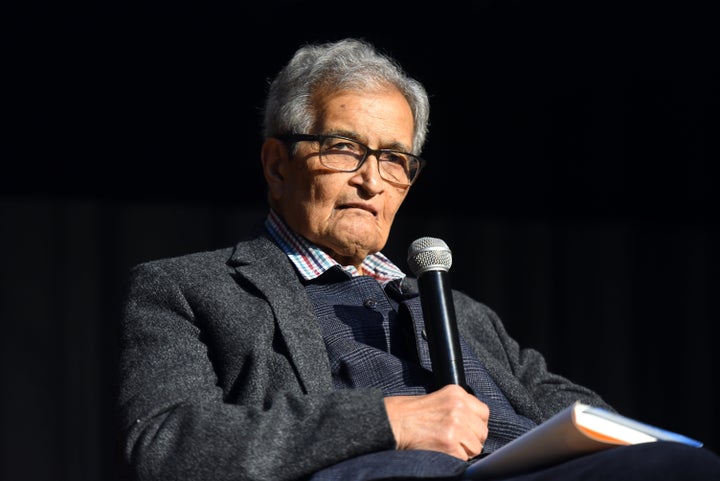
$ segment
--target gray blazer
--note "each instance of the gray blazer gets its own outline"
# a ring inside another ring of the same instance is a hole
[[[263,234],[229,248],[140,264],[132,270],[122,319],[118,402],[124,456],[137,479],[228,480],[298,480],[341,460],[396,447],[379,389],[333,390],[327,355],[318,322],[293,266],[283,252]],[[607,406],[595,393],[547,371],[543,357],[532,349],[520,349],[491,310],[458,291],[453,291],[459,333],[469,343],[517,411],[539,423],[576,400]]]

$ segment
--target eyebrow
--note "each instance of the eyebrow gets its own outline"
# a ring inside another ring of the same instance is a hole
[[[367,145],[368,143],[366,139],[362,138],[355,132],[344,130],[330,130],[324,135],[337,135],[350,138],[357,141]],[[406,153],[411,153],[412,151],[405,145],[399,142],[393,142],[384,146],[379,148],[382,150],[389,150],[398,151]]]

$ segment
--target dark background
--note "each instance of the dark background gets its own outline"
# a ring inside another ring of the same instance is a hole
[[[430,133],[424,155],[430,162],[402,208],[385,252],[404,269],[406,248],[417,236],[441,236],[453,250],[452,284],[495,308],[516,340],[545,352],[551,369],[597,390],[622,413],[701,439],[717,453],[720,448],[717,300],[720,274],[718,219],[718,31],[706,3],[473,1],[452,3],[366,2],[348,4],[279,0],[257,4],[83,2],[60,6],[25,5],[24,11],[3,21],[4,126],[0,183],[2,367],[0,479],[6,480],[114,480],[118,471],[112,418],[117,327],[123,284],[130,266],[144,260],[231,245],[265,214],[264,187],[259,164],[259,114],[267,82],[302,42],[361,35],[398,59],[430,91],[432,106]]]

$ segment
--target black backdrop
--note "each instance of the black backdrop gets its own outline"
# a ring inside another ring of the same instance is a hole
[[[113,365],[121,290],[128,268],[139,261],[230,245],[264,214],[264,188],[259,165],[259,114],[266,83],[301,42],[361,35],[391,54],[426,85],[432,97],[431,129],[425,154],[430,163],[401,210],[386,252],[403,268],[407,245],[421,235],[441,236],[453,250],[452,285],[493,306],[520,343],[544,351],[551,368],[601,392],[622,413],[697,437],[717,452],[720,448],[717,299],[720,269],[717,220],[718,96],[717,29],[708,10],[695,3],[474,1],[425,6],[412,2],[365,2],[342,7],[327,1],[277,1],[230,7],[217,4],[89,2],[57,7],[29,6],[2,31],[6,46],[3,173],[0,177],[2,368],[0,478],[10,480],[100,480],[116,478],[115,436],[112,425]]]

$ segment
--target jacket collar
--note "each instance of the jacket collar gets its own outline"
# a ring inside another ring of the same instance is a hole
[[[275,243],[263,233],[250,240],[238,243],[229,260],[229,265],[246,281],[257,288],[270,305],[282,337],[285,342],[291,361],[295,367],[305,392],[332,389],[332,382],[328,358],[320,327],[308,298],[289,259]]]

